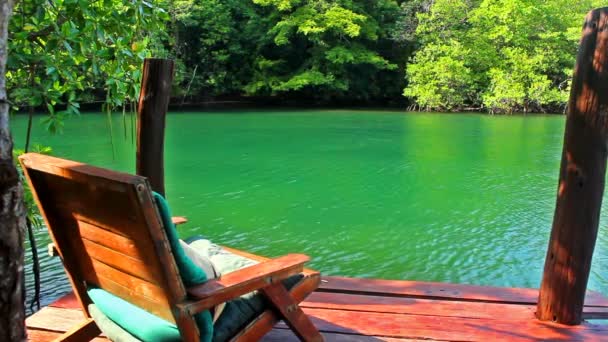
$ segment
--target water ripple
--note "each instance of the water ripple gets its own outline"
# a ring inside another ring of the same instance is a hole
[[[189,223],[179,228],[180,236],[203,235],[223,244],[270,256],[299,252],[313,256],[311,266],[329,275],[454,282],[504,286],[535,287],[539,285],[553,215],[564,123],[561,116],[515,117],[494,117],[478,115],[397,114],[356,112],[351,113],[291,112],[285,113],[234,115],[185,113],[168,116],[166,147],[166,189],[174,214],[188,216]],[[52,136],[35,127],[34,142],[51,145],[57,155],[129,172],[134,170],[134,146],[125,141],[116,141],[116,159],[112,154],[105,136],[89,132],[105,130],[106,120],[103,115],[84,115],[67,121],[64,137]],[[604,271],[608,260],[608,201],[603,202],[600,231],[594,256],[589,287],[608,295],[608,280]],[[44,247],[49,238],[39,232],[40,248],[43,259],[43,302],[47,303],[70,289],[58,259],[48,259]],[[26,120],[15,117],[16,132],[24,131]],[[32,281],[28,267],[27,285],[30,290]],[[17,135],[17,147],[23,143]]]

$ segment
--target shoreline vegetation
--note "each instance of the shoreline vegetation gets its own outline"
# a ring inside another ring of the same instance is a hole
[[[190,0],[149,2],[144,0],[95,2],[64,0],[51,3],[45,0],[24,0],[17,3],[11,20],[7,84],[13,111],[44,110],[48,115],[46,126],[51,131],[60,131],[63,119],[94,103],[105,112],[120,111],[132,108],[138,97],[143,59],[150,57],[170,58],[176,62],[172,102],[178,106],[204,103],[215,106],[234,106],[233,100],[255,106],[340,107],[360,106],[399,108],[406,110],[461,112],[476,111],[490,113],[564,112],[584,14],[604,3],[597,0],[572,1],[568,0],[385,0],[376,1],[306,0]]]
[[[482,111],[417,111],[399,107],[375,106],[332,106],[324,105],[303,107],[295,105],[291,106],[287,105],[259,105],[253,106],[248,103],[247,105],[219,105],[215,106],[211,105],[204,106],[196,105],[169,105],[167,115],[186,114],[191,114],[193,113],[203,115],[228,114],[242,115],[255,114],[273,114],[288,115],[291,113],[313,113],[317,112],[322,113],[358,113],[367,114],[371,113],[378,114],[413,115],[423,114],[438,115],[475,115],[505,117],[518,116],[530,117],[547,116],[565,116],[565,113],[543,112],[534,112],[490,113]],[[84,104],[78,115],[108,115],[108,113],[99,109],[99,106],[93,106],[89,107]],[[42,109],[34,111],[31,115],[37,119],[44,119],[47,114]],[[112,117],[122,117],[123,113],[119,111],[111,112]],[[30,113],[17,112],[12,115],[21,116],[29,116]],[[126,115],[132,115],[128,111]]]

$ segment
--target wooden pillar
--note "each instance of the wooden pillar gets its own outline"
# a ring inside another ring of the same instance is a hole
[[[162,59],[145,59],[144,63],[140,95],[138,105],[136,169],[137,174],[147,177],[154,191],[165,194],[164,181],[164,141],[165,119],[170,97],[171,86],[173,78],[174,64],[172,60]]]
[[[600,212],[605,182],[606,165],[608,148],[608,7],[589,12],[586,18],[574,73],[568,110],[555,213],[545,264],[536,315],[541,320],[548,320],[571,325],[581,324],[585,296],[592,258],[598,231]]]
[[[13,9],[14,1],[10,0],[0,2],[0,247],[0,309],[0,341],[25,341],[27,338],[24,320],[25,316],[24,304],[25,300],[24,283],[24,237],[26,212],[24,204],[23,188],[13,158],[13,145],[9,115],[10,105],[7,97],[5,76],[7,57],[9,52],[8,31],[9,23]]]

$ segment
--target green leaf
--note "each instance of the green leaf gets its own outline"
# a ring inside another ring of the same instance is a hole
[[[70,44],[66,41],[63,41],[63,45],[66,49],[67,50],[71,53],[73,49],[72,48]]]
[[[27,32],[35,31],[38,28],[32,24],[28,23],[23,26],[23,30]]]
[[[47,108],[47,109],[51,116],[55,115],[54,106],[49,103],[46,104]]]

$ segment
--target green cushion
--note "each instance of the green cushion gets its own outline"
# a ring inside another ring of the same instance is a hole
[[[179,331],[176,326],[104,290],[95,288],[90,288],[87,292],[89,296],[101,313],[132,335],[142,341],[153,341],[164,342],[181,341],[181,337]],[[112,333],[112,329],[111,331],[101,330],[105,333]],[[102,323],[101,325],[96,318],[96,322],[102,329]],[[98,315],[98,318],[102,316]]]
[[[207,277],[204,271],[199,268],[188,258],[180,244],[176,228],[172,220],[172,216],[167,202],[162,195],[153,192],[154,199],[158,208],[164,228],[165,228],[167,237],[181,277],[186,287],[190,287],[207,281]],[[200,341],[211,341],[213,334],[213,320],[210,312],[207,310],[193,316],[200,331]]]
[[[166,231],[166,234],[182,280],[186,287],[190,287],[195,285],[204,283],[208,280],[204,271],[199,268],[188,258],[180,244],[176,228],[172,221],[172,216],[167,202],[162,195],[154,192],[153,195],[162,220],[163,225]]]
[[[95,304],[89,304],[88,309],[91,316],[94,320],[96,324],[99,328],[106,336],[110,341],[117,342],[139,342],[141,341],[123,329],[102,313],[99,309]]]
[[[220,246],[211,242],[212,241],[202,238],[192,240],[187,244],[199,254],[209,259],[217,270],[223,275],[258,263],[257,261],[228,252]]]

